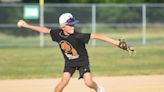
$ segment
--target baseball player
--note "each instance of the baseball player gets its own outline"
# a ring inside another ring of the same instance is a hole
[[[54,92],[62,92],[68,83],[72,75],[74,74],[75,70],[78,70],[79,72],[79,79],[82,78],[84,79],[84,84],[90,88],[95,90],[95,92],[105,92],[104,88],[100,86],[95,82],[93,81],[91,72],[89,64],[89,59],[87,51],[85,45],[86,44],[88,43],[90,39],[98,39],[112,44],[119,47],[124,50],[130,51],[134,51],[134,48],[131,47],[126,44],[127,43],[121,40],[114,40],[100,34],[84,33],[82,33],[75,31],[75,25],[79,23],[79,21],[75,19],[71,13],[64,13],[59,17],[59,21],[60,27],[53,29],[49,29],[49,28],[31,25],[22,20],[20,20],[17,24],[17,26],[21,28],[25,28],[40,32],[50,34],[51,37],[53,41],[57,42],[61,50],[65,60],[65,64],[63,74],[61,80],[56,87]]]

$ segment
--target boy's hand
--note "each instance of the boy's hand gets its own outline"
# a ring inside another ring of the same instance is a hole
[[[130,55],[134,53],[135,56],[136,52],[136,50],[135,52],[134,47],[129,46],[126,42],[120,39],[118,40],[120,41],[118,47],[129,52]]]
[[[39,32],[44,33],[50,34],[51,29],[45,27],[37,26],[32,25],[27,23],[23,20],[19,20],[17,23],[17,26],[20,28],[24,28],[28,29]]]
[[[24,27],[28,24],[24,21],[22,20],[20,20],[17,22],[17,26],[20,28]]]

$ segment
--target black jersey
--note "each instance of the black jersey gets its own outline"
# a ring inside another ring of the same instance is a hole
[[[61,50],[63,54],[65,61],[65,65],[68,66],[81,66],[88,65],[89,63],[88,55],[85,45],[86,44],[89,42],[90,37],[90,33],[84,33],[76,32],[75,30],[74,34],[72,34],[68,36],[64,35],[63,31],[61,30],[63,29],[57,28],[52,30],[51,29],[50,33],[52,40],[57,42],[58,43]]]

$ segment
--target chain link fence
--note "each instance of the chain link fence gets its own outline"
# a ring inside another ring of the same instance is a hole
[[[58,20],[59,16],[63,13],[68,12],[72,13],[75,17],[76,19],[80,21],[80,23],[77,27],[77,31],[93,33],[98,33],[103,34],[114,39],[117,39],[122,38],[129,42],[128,43],[136,45],[164,45],[164,10],[164,4],[45,4],[44,7],[44,26],[51,28],[53,28],[59,26],[58,24]],[[32,31],[30,31],[27,29],[21,29],[16,27],[16,23],[21,19],[25,20],[29,23],[35,25],[40,25],[40,19],[24,19],[23,15],[24,13],[24,7],[28,5],[32,5],[39,6],[39,4],[0,4],[0,13],[1,11],[0,18],[0,47],[26,46],[40,46],[40,33]],[[48,35],[43,35],[44,41],[44,46],[51,46],[56,45],[56,44],[52,42],[50,36]],[[90,41],[89,45],[109,45],[106,43],[101,41],[95,40],[91,41]]]

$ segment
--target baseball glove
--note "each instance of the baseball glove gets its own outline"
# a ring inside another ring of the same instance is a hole
[[[118,47],[124,50],[129,52],[129,54],[134,56],[136,54],[136,50],[135,52],[134,47],[130,46],[124,41],[121,39],[119,39],[119,43],[120,42],[118,46]]]

